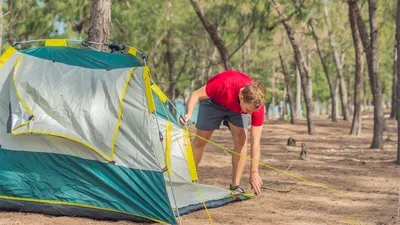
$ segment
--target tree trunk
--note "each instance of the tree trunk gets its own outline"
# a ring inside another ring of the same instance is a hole
[[[382,88],[379,70],[379,51],[378,30],[378,26],[376,17],[377,5],[376,0],[369,0],[369,9],[370,25],[371,47],[371,57],[372,55],[371,64],[373,73],[372,77],[374,78],[373,86],[374,86],[373,92],[374,100],[374,134],[372,143],[370,148],[383,149],[383,130],[385,125],[384,118],[384,114],[382,104]]]
[[[176,84],[176,79],[174,71],[174,62],[173,58],[171,42],[172,42],[172,33],[171,28],[167,28],[167,34],[165,42],[166,46],[166,50],[165,55],[168,68],[168,86],[166,94],[168,95],[173,105],[175,105],[176,92],[175,88]],[[172,19],[172,0],[168,0],[167,5],[167,19],[168,23],[171,23]],[[170,112],[175,118],[176,114],[175,107],[170,107]]]
[[[334,63],[336,68],[339,81],[339,85],[342,109],[343,119],[347,121],[349,118],[348,101],[347,90],[344,79],[343,74],[343,68],[344,60],[341,60],[338,50],[337,50],[335,38],[331,31],[330,19],[329,17],[328,8],[327,4],[328,4],[327,0],[323,0],[324,6],[324,14],[325,18],[328,28],[328,33],[334,58]]]
[[[334,92],[336,100],[335,102],[336,104],[336,111],[335,113],[337,117],[339,114],[339,100],[338,102],[339,96],[339,84],[340,86],[339,82],[340,82],[338,77],[336,77],[335,86],[335,90]]]
[[[361,89],[363,81],[362,66],[362,45],[359,34],[358,30],[357,21],[357,16],[356,12],[354,8],[349,6],[349,19],[351,27],[353,40],[354,44],[355,54],[355,59],[356,67],[355,72],[354,95],[354,108],[352,125],[350,133],[352,135],[356,135],[356,136],[360,135],[362,127],[361,118]]]
[[[302,119],[302,114],[301,109],[302,111],[301,104],[302,96],[301,83],[301,79],[299,71],[297,64],[298,63],[295,63],[296,81],[296,116],[297,119]]]
[[[312,32],[312,34],[316,43],[317,49],[318,54],[320,59],[328,82],[332,104],[331,111],[331,118],[333,122],[337,122],[337,118],[336,114],[337,110],[336,105],[336,101],[334,89],[327,65],[322,55],[319,40],[315,32],[312,22],[312,20],[309,20],[308,23]]]
[[[271,93],[272,95],[271,100],[271,104],[270,104],[272,108],[272,115],[270,115],[274,118],[272,119],[276,119],[277,117],[277,115],[275,113],[276,99],[275,88],[276,90],[275,85],[275,63],[273,60],[272,69],[271,88]]]
[[[376,0],[369,0],[369,16],[371,41],[369,38],[368,32],[365,24],[361,16],[361,13],[358,7],[356,0],[348,0],[349,6],[354,7],[357,14],[357,23],[360,35],[367,58],[368,72],[373,99],[374,109],[374,129],[373,140],[371,144],[371,148],[383,148],[383,130],[385,123],[383,115],[382,98],[382,89],[379,71],[378,46],[378,30],[376,18]]]
[[[390,119],[398,119],[397,114],[398,107],[397,102],[397,91],[396,91],[398,87],[397,84],[397,66],[398,62],[397,53],[397,39],[395,39],[394,56],[393,64],[393,68],[392,87],[392,106],[391,110]]]
[[[400,56],[400,0],[398,0],[397,3],[397,9],[396,28],[396,39],[397,57],[399,60]],[[396,163],[400,165],[400,110],[398,107],[397,109],[397,115],[398,121],[397,119],[398,130],[397,157]],[[397,63],[397,86],[400,87],[400,63]],[[397,89],[397,105],[400,106],[400,89]]]
[[[91,11],[91,19],[88,37],[88,41],[107,43],[109,42],[110,29],[111,17],[111,10],[112,6],[111,1],[113,0],[92,0]],[[106,46],[93,44],[93,47],[99,50],[107,51],[108,49]]]
[[[304,65],[304,58],[301,52],[298,41],[295,37],[292,30],[290,23],[286,20],[282,20],[282,24],[283,24],[286,30],[288,36],[293,48],[296,60],[301,78],[303,92],[306,105],[308,132],[311,136],[315,133],[314,130],[314,126],[312,114],[311,114],[313,110],[313,103],[311,97],[309,93],[309,80],[308,80],[310,76],[307,72],[307,71]],[[283,18],[284,16],[280,10],[278,8],[275,0],[272,0],[274,6],[279,15],[280,18]]]
[[[284,76],[286,88],[288,99],[289,103],[291,120],[291,124],[295,124],[296,122],[294,104],[293,94],[292,92],[291,85],[290,76],[287,69],[286,63],[281,54],[279,53],[281,64]],[[284,107],[286,107],[285,104]]]
[[[197,0],[190,0],[191,4],[192,4],[193,8],[201,21],[204,27],[210,36],[210,37],[217,48],[220,54],[221,60],[225,69],[225,70],[229,70],[232,68],[231,63],[229,56],[229,54],[224,42],[221,37],[219,33],[215,24],[211,21],[206,18],[205,17],[203,10],[199,7]]]

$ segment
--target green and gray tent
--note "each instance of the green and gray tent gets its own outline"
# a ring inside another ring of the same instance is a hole
[[[188,132],[181,128],[166,108],[167,98],[152,81],[149,68],[143,65],[135,56],[135,49],[131,47],[128,54],[115,54],[65,46],[66,41],[54,40],[47,40],[45,46],[26,50],[17,50],[11,47],[0,57],[0,210],[6,210],[43,213],[55,215],[78,216],[99,219],[143,221],[176,224],[176,216],[206,207],[217,207],[238,199],[245,199],[250,197],[213,186],[198,183]]]

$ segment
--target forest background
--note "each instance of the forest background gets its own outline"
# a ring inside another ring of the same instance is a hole
[[[265,102],[268,108],[280,110],[268,110],[268,117],[274,119],[290,119],[293,124],[298,119],[307,119],[308,133],[314,135],[313,116],[323,113],[328,114],[327,119],[334,121],[341,120],[352,121],[351,135],[359,135],[362,131],[361,114],[374,111],[374,134],[370,148],[383,148],[383,136],[386,126],[385,118],[396,119],[399,113],[398,72],[397,53],[396,25],[399,1],[385,0],[334,0],[284,0],[278,1],[244,0],[156,0],[140,1],[118,0],[75,0],[61,1],[39,0],[0,0],[1,23],[0,28],[2,50],[18,41],[53,38],[77,39],[129,45],[134,46],[147,55],[147,61],[155,80],[173,102],[186,99],[192,91],[204,85],[209,78],[223,70],[232,69],[240,71],[263,83],[267,90]],[[16,45],[21,48],[36,46],[44,43]]]

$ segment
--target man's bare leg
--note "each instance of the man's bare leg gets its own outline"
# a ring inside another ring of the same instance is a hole
[[[241,155],[232,154],[232,186],[235,186],[240,184],[241,177],[245,166],[246,158],[247,136],[247,129],[235,126],[232,123],[228,122],[229,123],[229,127],[231,131],[234,144],[234,151]]]
[[[197,130],[196,135],[198,136],[196,136],[193,141],[192,144],[193,153],[196,166],[197,167],[200,162],[201,161],[204,150],[205,145],[206,145],[208,140],[209,140],[213,133],[213,130]],[[198,137],[196,137],[199,136],[203,138],[207,140],[204,140]]]

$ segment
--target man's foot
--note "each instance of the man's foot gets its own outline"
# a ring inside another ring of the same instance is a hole
[[[243,188],[244,187],[242,187],[239,185],[233,185],[235,186],[231,185],[230,185],[229,189],[232,191],[243,193],[245,192]]]

